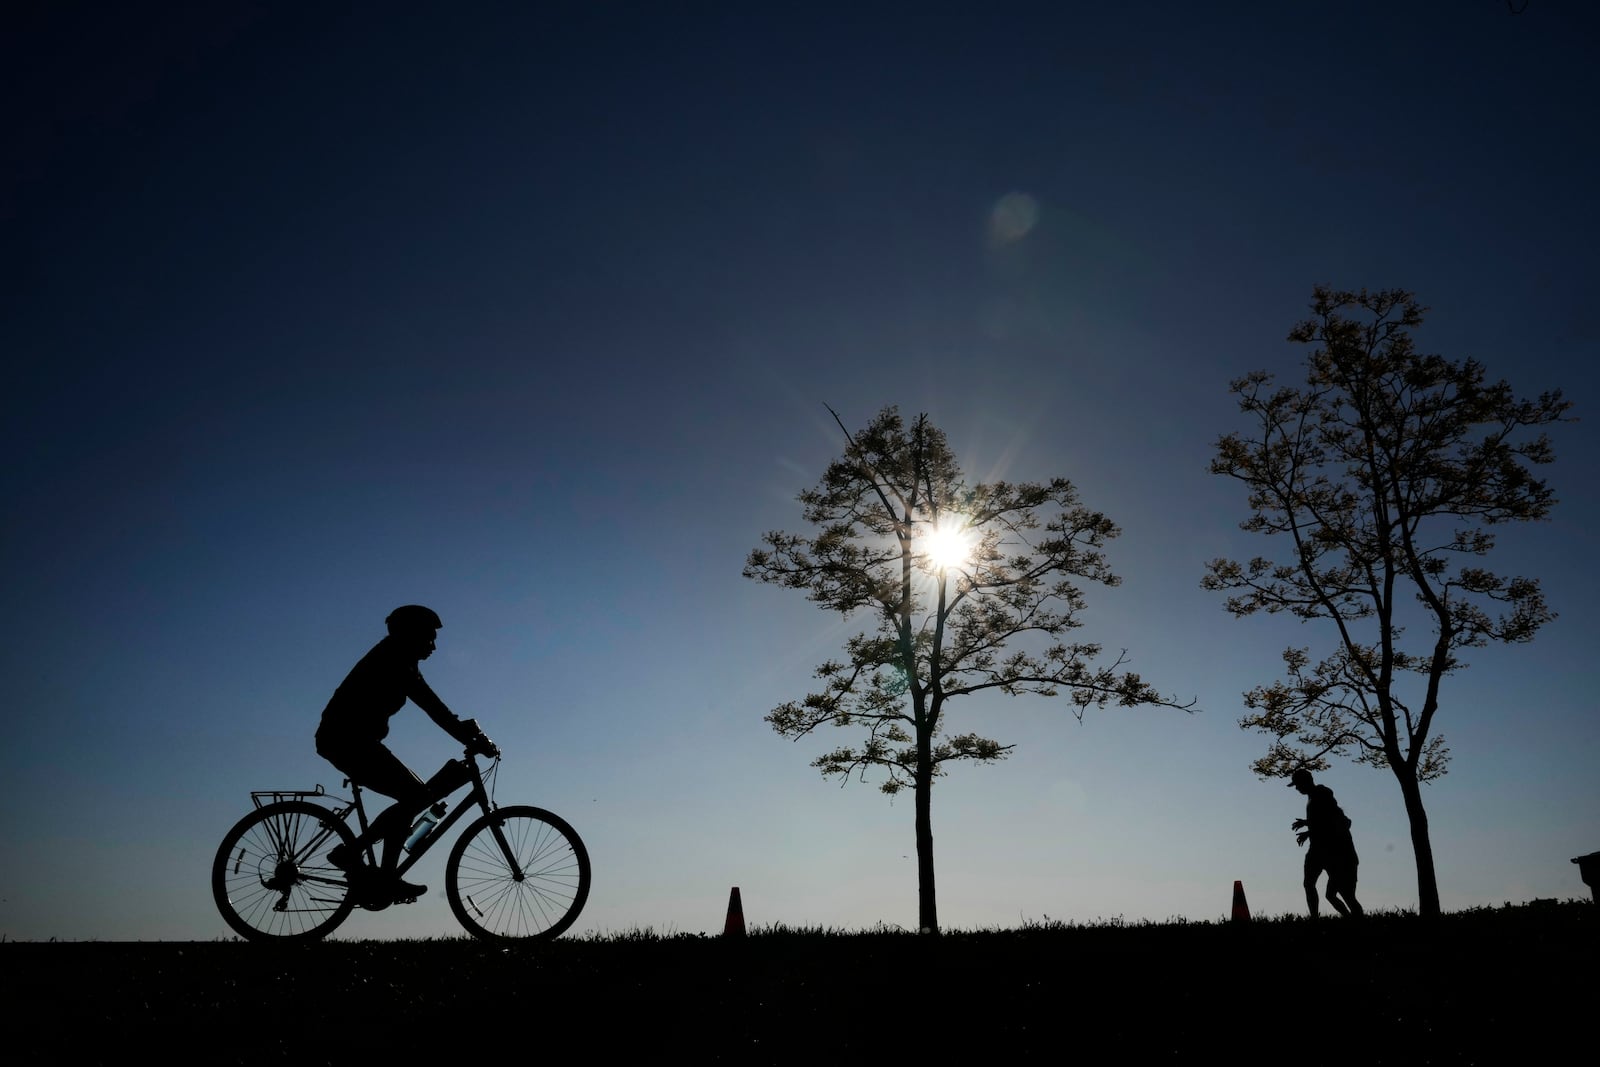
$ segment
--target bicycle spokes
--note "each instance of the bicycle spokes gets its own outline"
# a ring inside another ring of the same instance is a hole
[[[302,801],[288,801],[263,806],[236,825],[224,840],[213,869],[213,893],[220,911],[233,929],[247,937],[262,939],[308,939],[322,936],[347,917],[354,904],[344,873],[329,863],[326,855],[332,846],[352,839],[336,813],[321,805]]]
[[[477,936],[503,940],[539,939],[558,936],[572,924],[588,896],[590,861],[580,839],[562,819],[541,809],[519,806],[501,809],[470,826],[451,853],[446,876],[447,893],[458,920]]]

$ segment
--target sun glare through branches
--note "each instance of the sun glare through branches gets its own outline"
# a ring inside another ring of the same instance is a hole
[[[920,547],[930,566],[936,570],[959,569],[970,562],[975,541],[971,533],[962,522],[947,517],[922,536]]]

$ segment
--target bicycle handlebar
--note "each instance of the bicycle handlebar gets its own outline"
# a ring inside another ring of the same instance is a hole
[[[499,757],[500,749],[484,732],[476,719],[466,719],[461,723],[473,735],[463,743],[468,756],[480,754],[493,758]]]

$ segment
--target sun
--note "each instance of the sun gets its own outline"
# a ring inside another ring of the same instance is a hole
[[[947,518],[942,524],[929,531],[922,539],[921,549],[931,566],[940,571],[963,567],[970,562],[974,545],[974,539],[970,531],[960,521],[952,521]]]

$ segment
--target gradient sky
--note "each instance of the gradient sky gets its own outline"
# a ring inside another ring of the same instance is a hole
[[[1242,691],[1277,676],[1282,647],[1329,639],[1283,618],[1236,621],[1199,584],[1208,558],[1256,554],[1239,486],[1206,473],[1213,441],[1242,424],[1227,383],[1257,367],[1294,379],[1306,351],[1283,340],[1318,284],[1411,288],[1430,309],[1422,349],[1481,361],[1524,393],[1563,388],[1583,421],[1555,427],[1552,521],[1503,532],[1494,567],[1542,577],[1559,617],[1531,645],[1483,650],[1446,686],[1439,724],[1455,751],[1449,775],[1426,790],[1445,909],[1588,894],[1568,858],[1600,848],[1600,736],[1588,668],[1596,649],[1596,100],[1600,17],[1589,3],[1316,3],[972,5],[461,4],[340,14],[274,5],[31,5],[0,37],[9,126],[0,178],[0,347],[7,363],[0,853],[0,937],[205,940],[228,933],[208,894],[212,853],[255,789],[340,785],[311,743],[322,705],[398,603],[425,602],[446,620],[426,677],[457,712],[478,717],[507,751],[498,798],[562,812],[589,843],[595,888],[575,931],[717,932],[736,884],[749,922],[856,928],[917,921],[911,799],[824,781],[807,764],[846,734],[788,743],[763,722],[855,628],[739,571],[767,529],[804,530],[795,498],[842,448],[825,403],[858,427],[886,404],[933,416],[974,478],[1068,479],[1124,529],[1108,553],[1125,584],[1092,591],[1083,636],[1129,652],[1132,669],[1203,711],[1092,711],[1080,726],[1061,699],[970,700],[950,721],[1018,746],[1003,764],[958,766],[934,790],[941,921],[965,929],[1052,920],[1221,918],[1240,879],[1256,914],[1304,910],[1291,821],[1303,799],[1247,769],[1266,741],[1238,729]],[[1399,791],[1390,774],[1342,762],[1323,776],[1354,821],[1367,907],[1415,908],[1416,878]],[[418,869],[434,890],[416,905],[351,919],[341,936],[452,935],[439,848]],[[392,747],[426,777],[454,748],[415,707],[396,717]]]

